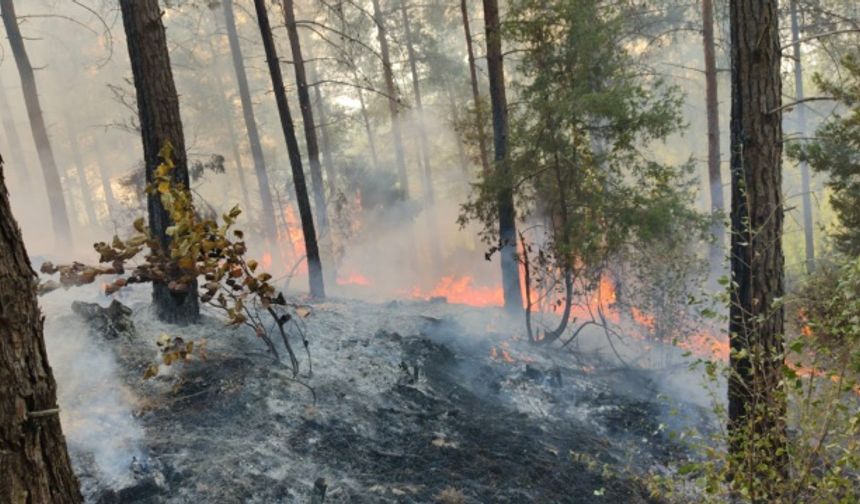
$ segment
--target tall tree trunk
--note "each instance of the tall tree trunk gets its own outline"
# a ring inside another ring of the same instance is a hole
[[[377,28],[377,34],[383,66],[383,74],[391,120],[392,141],[394,145],[396,166],[399,178],[400,188],[405,197],[409,197],[409,186],[406,168],[399,113],[399,101],[396,87],[394,81],[384,17],[380,5],[380,0],[372,0],[374,20]]]
[[[362,90],[358,88],[358,95],[363,123],[367,137],[372,159],[373,166],[374,170],[379,168],[378,154],[377,153],[375,138],[366,106]]]
[[[812,273],[815,269],[814,230],[812,214],[812,210],[809,167],[807,161],[801,160],[800,165],[802,192],[802,205],[804,229],[806,264],[807,273]],[[798,9],[796,0],[790,0],[791,23],[794,66],[795,88],[795,100],[801,102],[804,98],[803,73],[799,38],[800,34],[798,19]],[[806,134],[806,105],[802,103],[797,106],[797,114],[796,118],[798,131],[802,139]]]
[[[336,172],[331,147],[331,141],[329,135],[327,122],[328,118],[326,103],[323,99],[319,84],[313,85],[314,93],[314,100],[316,100],[318,121],[317,128],[319,131],[322,144],[322,164],[325,170],[328,183],[328,190],[329,198],[333,198],[336,193]],[[312,80],[316,81],[316,71],[309,76]]]
[[[724,195],[721,171],[719,116],[717,72],[715,57],[714,12],[712,0],[702,0],[703,41],[706,90],[706,105],[708,148],[708,172],[712,215],[718,215],[724,213]],[[713,223],[711,230],[713,241],[710,248],[710,262],[712,273],[723,272],[723,261],[725,254],[725,231],[721,219]]]
[[[224,72],[221,55],[217,53],[216,49],[211,38],[208,40],[209,46],[209,50],[212,55],[214,64],[212,70],[215,74],[215,82],[219,95],[217,102],[220,114],[226,126],[229,139],[230,150],[234,160],[236,177],[239,183],[243,204],[247,211],[250,213],[251,206],[244,169],[241,156],[237,142],[235,129],[233,124],[234,118],[234,109],[230,100],[224,81],[222,77]],[[216,15],[215,18],[216,27],[220,30],[223,21],[220,16]]]
[[[285,92],[283,79],[266,9],[265,0],[255,0],[254,2],[262,39],[281,123],[287,146],[302,226],[308,265],[310,292],[314,298],[323,299],[325,294],[321,262],[315,227],[302,165],[301,157],[292,119]]]
[[[424,174],[424,194],[425,204],[432,205],[434,201],[434,195],[432,173],[429,155],[429,148],[421,93],[417,67],[417,59],[414,48],[411,24],[405,0],[401,0],[400,10],[401,12],[408,58],[412,80],[413,91],[417,116],[418,143]]]
[[[312,106],[308,89],[306,72],[295,15],[293,0],[282,0],[281,4],[291,49],[299,102],[308,153],[309,167],[316,211],[315,213],[320,235],[323,236],[327,234],[328,223],[319,149]]]
[[[274,243],[277,237],[277,228],[275,218],[275,212],[265,161],[251,101],[250,92],[235,20],[232,0],[224,0],[222,3],[233,64],[235,72],[247,135],[257,178],[262,209],[262,217],[264,238],[271,243]]]
[[[10,106],[8,102],[2,82],[0,82],[0,110],[7,111],[0,115],[2,122],[6,139],[8,143],[8,151],[11,161],[16,168],[16,175],[21,174],[17,177],[22,185],[22,192],[29,195],[32,190],[32,184],[30,174],[26,167],[25,159],[21,149],[22,144],[15,125]]]
[[[493,121],[495,170],[500,183],[498,197],[500,250],[505,309],[512,312],[522,311],[522,297],[516,253],[516,218],[507,152],[508,121],[499,15],[497,0],[483,0],[486,36],[488,72]]]
[[[143,148],[147,183],[152,183],[155,169],[162,161],[158,153],[167,142],[172,143],[175,168],[172,173],[174,180],[186,187],[190,187],[185,147],[179,107],[179,101],[172,73],[161,11],[157,0],[119,0],[135,86]],[[167,282],[154,282],[153,287],[153,300],[157,316],[165,322],[183,324],[195,322],[199,317],[199,305],[196,279],[184,291],[170,291]],[[158,192],[147,196],[150,229],[157,236],[163,251],[168,254],[171,239],[165,232],[172,224],[169,213],[164,209]]]
[[[96,153],[97,164],[104,197],[104,201],[106,209],[106,215],[110,221],[116,225],[115,213],[118,209],[115,197],[113,192],[110,175],[108,167],[113,165],[106,159],[99,140],[93,139],[93,147]]]
[[[0,0],[0,12],[6,31],[19,74],[32,133],[41,165],[50,208],[53,228],[58,243],[64,246],[69,246],[73,243],[67,209],[59,174],[45,124],[36,85],[35,76],[26,51],[15,13],[13,0]]]
[[[743,478],[758,485],[752,498],[752,502],[771,502],[780,496],[768,493],[768,481],[774,480],[772,470],[785,475],[785,426],[784,421],[785,399],[781,386],[783,359],[784,309],[780,301],[784,294],[784,258],[782,248],[783,213],[781,159],[782,154],[780,48],[778,21],[778,0],[745,1],[733,0],[730,4],[732,106],[731,110],[732,240],[731,267],[733,282],[729,326],[732,373],[729,380],[728,395],[729,427],[732,438],[729,449],[738,465],[734,471],[735,479]]]
[[[73,127],[69,117],[64,113],[64,128],[66,131],[71,151],[79,186],[82,194],[82,201],[87,217],[89,225],[94,226],[98,226],[99,222],[95,213],[94,204],[92,197],[92,191],[86,175],[86,169],[81,157],[80,148],[76,131]]]
[[[477,74],[474,52],[468,12],[467,1],[461,0],[461,10],[463,21],[468,57],[468,63],[470,74],[470,79],[475,109],[478,138],[479,155],[483,172],[487,176],[490,172],[490,168],[486,137],[484,129],[484,119],[482,111],[482,102],[480,96]]]
[[[36,294],[37,277],[32,268],[17,224],[12,215],[3,173],[3,162],[0,156],[0,321],[0,390],[0,502],[13,504],[78,503],[83,501],[70,461],[58,414],[56,386],[48,360],[43,335],[43,317],[38,306]]]
[[[454,87],[450,82],[446,82],[446,93],[448,97],[451,116],[454,124],[460,124],[459,107],[455,96]],[[455,139],[459,164],[464,176],[468,176],[468,159],[462,141],[459,137]]]

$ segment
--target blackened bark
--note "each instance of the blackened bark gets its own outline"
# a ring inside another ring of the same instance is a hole
[[[706,105],[708,148],[708,172],[712,215],[721,215],[724,211],[724,194],[721,173],[721,163],[717,71],[715,59],[714,12],[712,0],[702,0],[703,39],[706,92]],[[711,230],[713,241],[710,248],[709,258],[712,272],[723,272],[723,261],[725,254],[725,231],[721,219],[713,223]]]
[[[308,89],[306,70],[301,48],[301,44],[295,17],[294,4],[293,0],[282,0],[282,9],[291,49],[294,71],[297,87],[297,91],[308,153],[309,167],[314,198],[316,221],[321,235],[325,235],[328,225],[326,206],[319,149],[312,106]]]
[[[52,221],[53,230],[58,243],[64,246],[70,246],[72,242],[71,230],[62,185],[42,112],[34,73],[26,51],[15,13],[13,0],[0,0],[0,12],[20,77],[28,116],[44,179]]]
[[[235,72],[247,135],[256,173],[261,201],[264,238],[272,244],[277,238],[277,229],[274,206],[262,148],[253,110],[247,76],[245,71],[242,53],[234,16],[232,0],[224,0],[222,4],[224,13],[231,54]]]
[[[281,123],[287,146],[305,243],[309,274],[310,292],[314,298],[323,299],[325,294],[321,262],[315,227],[302,165],[301,156],[290,111],[286,97],[283,79],[266,9],[265,0],[255,0],[254,2],[262,39]]]
[[[782,152],[780,50],[778,23],[778,0],[745,1],[733,0],[730,4],[732,106],[731,110],[732,240],[731,268],[734,285],[732,290],[729,323],[732,373],[728,390],[729,427],[733,441],[729,448],[737,458],[750,462],[747,466],[737,468],[736,478],[765,479],[759,465],[770,465],[769,470],[783,471],[784,456],[778,455],[785,444],[784,422],[785,398],[780,389],[783,361],[784,310],[780,301],[784,294],[784,260],[782,246],[783,213],[781,159]],[[770,501],[773,495],[758,495],[752,501]],[[742,446],[738,434],[745,436],[748,444]]]
[[[175,182],[190,188],[185,146],[179,107],[179,101],[171,69],[165,32],[157,0],[120,0],[120,6],[135,86],[143,148],[147,183],[152,183],[155,169],[163,161],[158,153],[166,143],[172,144],[175,167],[172,173]],[[158,317],[165,322],[183,324],[195,322],[199,317],[199,307],[196,279],[181,291],[170,291],[167,282],[154,282],[153,287],[153,303]],[[147,197],[150,230],[158,239],[163,252],[168,253],[171,239],[166,233],[167,228],[173,224],[161,201],[160,194],[154,192]]]
[[[475,117],[478,136],[479,155],[484,175],[490,174],[490,168],[486,137],[484,129],[484,119],[481,106],[482,105],[480,96],[474,52],[467,5],[467,0],[461,0],[461,7],[468,57],[468,63],[470,74],[470,79],[475,109]]]
[[[392,141],[394,145],[396,166],[398,173],[400,188],[405,197],[409,197],[409,184],[407,175],[399,114],[399,101],[392,70],[387,34],[384,19],[379,0],[372,0],[374,21],[377,28],[377,38],[380,45],[380,52],[382,59],[384,79],[391,120]]]
[[[507,153],[508,124],[499,15],[497,0],[483,0],[487,49],[488,72],[493,120],[495,169],[499,183],[498,203],[501,264],[505,309],[516,313],[522,310],[522,298],[516,253],[516,219]]]
[[[17,224],[12,215],[0,156],[0,322],[0,429],[0,502],[13,504],[78,503],[83,501],[70,461],[59,418],[56,393],[56,384],[48,361],[43,335],[43,317],[38,306],[36,293],[37,277],[32,268]]]
[[[815,272],[814,230],[812,214],[812,207],[810,187],[810,176],[808,164],[804,159],[800,163],[802,199],[806,263],[807,273]],[[798,18],[797,0],[790,0],[790,5],[795,84],[795,101],[800,102],[804,100],[803,72],[799,39],[800,33]],[[806,104],[800,103],[797,107],[797,116],[796,116],[798,132],[801,138],[806,137]]]

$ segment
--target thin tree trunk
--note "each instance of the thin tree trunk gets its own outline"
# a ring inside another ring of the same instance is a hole
[[[118,208],[112,187],[110,175],[107,168],[111,165],[105,157],[104,153],[98,140],[94,138],[93,143],[93,147],[96,153],[97,161],[97,165],[104,196],[104,201],[106,209],[106,215],[109,221],[116,224],[115,212]]]
[[[89,225],[93,226],[97,226],[99,222],[95,213],[91,187],[87,179],[85,166],[82,160],[77,135],[68,116],[64,114],[64,128],[66,131],[71,151],[79,186],[82,194],[82,200]]]
[[[409,195],[409,184],[407,175],[399,114],[399,106],[390,58],[390,53],[384,19],[380,5],[380,0],[372,0],[374,20],[377,28],[377,35],[382,59],[384,79],[391,120],[392,141],[394,145],[396,166],[399,178],[400,188],[407,199]]]
[[[303,171],[301,157],[292,119],[285,92],[283,79],[266,9],[265,0],[255,0],[254,2],[262,39],[281,123],[287,146],[305,243],[308,266],[310,289],[311,296],[322,300],[325,296],[322,268],[314,221]]]
[[[768,481],[774,480],[771,470],[785,476],[785,397],[781,389],[783,358],[784,309],[780,301],[784,294],[784,258],[782,248],[783,213],[781,157],[782,153],[780,49],[778,22],[778,0],[764,0],[753,2],[735,0],[730,3],[731,61],[732,78],[731,142],[732,205],[731,210],[732,239],[731,270],[735,285],[732,289],[729,326],[732,373],[729,380],[728,397],[729,428],[731,436],[730,451],[738,465],[733,472],[735,478],[756,482],[755,494],[750,496],[753,502],[771,502],[781,497],[771,493]]]
[[[0,492],[0,502],[14,504],[35,504],[42,503],[71,504],[83,501],[70,461],[59,418],[55,382],[48,360],[43,335],[43,317],[38,306],[36,294],[37,277],[32,269],[17,223],[12,215],[3,173],[2,157],[0,157],[0,321],[0,390]]]
[[[482,102],[480,96],[474,52],[468,12],[467,1],[461,0],[461,10],[463,21],[468,57],[468,61],[472,91],[475,109],[475,117],[478,136],[479,155],[484,175],[490,174],[490,168],[486,137],[484,129],[484,119],[482,111]]]
[[[179,107],[179,103],[171,68],[161,10],[157,0],[119,0],[135,86],[143,148],[147,183],[153,182],[155,168],[163,161],[158,153],[166,143],[172,144],[175,167],[172,173],[174,180],[186,187],[190,186],[185,147]],[[200,317],[196,278],[186,289],[179,291],[170,290],[167,282],[154,282],[153,287],[153,301],[157,316],[165,322],[182,324],[193,323]],[[166,254],[170,247],[170,238],[165,231],[173,224],[168,213],[163,206],[160,196],[157,192],[147,196],[150,229],[159,241],[162,249]]]
[[[363,122],[365,129],[371,154],[373,166],[374,170],[379,168],[378,156],[376,146],[375,138],[370,121],[362,90],[358,88],[358,95]]]
[[[313,87],[314,91],[314,100],[316,100],[318,121],[316,126],[319,131],[322,145],[321,160],[326,174],[329,198],[333,198],[336,193],[336,172],[331,147],[331,141],[329,135],[327,122],[328,118],[326,103],[323,99],[319,84],[317,82],[317,75],[312,64],[309,78],[314,81]]]
[[[24,156],[21,149],[22,144],[16,128],[11,112],[11,108],[8,102],[2,82],[0,82],[0,109],[7,112],[0,114],[8,146],[8,151],[11,161],[16,168],[16,174],[20,174],[19,179],[22,184],[22,192],[29,195],[32,190],[32,183],[29,171],[26,168],[26,164]]]
[[[233,64],[235,72],[247,135],[257,178],[262,209],[263,234],[265,239],[271,243],[275,242],[277,238],[277,229],[275,219],[275,213],[265,161],[251,101],[250,92],[233,11],[233,0],[224,0],[222,3]]]
[[[232,104],[229,99],[225,84],[222,78],[223,72],[222,57],[217,53],[211,38],[209,41],[209,50],[213,57],[214,64],[212,70],[215,74],[215,81],[219,95],[217,106],[226,126],[229,139],[230,150],[234,160],[236,176],[239,183],[244,207],[250,212],[251,206],[244,169],[241,156],[237,142],[235,129],[233,123],[234,117]],[[216,28],[222,28],[222,20],[220,16],[215,15]]]
[[[446,91],[449,101],[449,106],[451,110],[451,116],[454,124],[460,124],[458,105],[456,101],[454,89],[449,81],[446,85]],[[468,159],[461,140],[458,136],[455,140],[458,156],[459,165],[464,176],[468,176]]]
[[[708,148],[708,172],[712,215],[721,215],[724,211],[724,195],[721,171],[719,116],[717,72],[715,58],[714,13],[712,0],[702,0],[703,39],[706,88],[706,105]],[[713,223],[711,230],[713,241],[710,248],[709,258],[712,272],[722,272],[725,253],[725,232],[721,217]]]
[[[434,201],[432,170],[429,155],[429,148],[421,93],[417,67],[417,59],[414,48],[410,19],[407,11],[406,0],[401,0],[400,10],[401,12],[408,58],[412,80],[413,91],[417,116],[418,143],[424,174],[424,194],[425,204],[432,205]]]
[[[803,160],[800,163],[804,231],[805,243],[806,267],[808,273],[815,272],[814,228],[813,223],[809,168],[807,161]],[[799,31],[797,0],[790,0],[791,23],[794,66],[795,88],[795,101],[800,102],[804,99],[803,72],[799,39]],[[806,105],[801,103],[797,107],[797,127],[801,138],[806,137]]]
[[[295,15],[293,0],[282,0],[281,4],[291,49],[299,102],[307,148],[313,195],[314,195],[316,222],[321,236],[327,233],[328,223],[319,148],[313,114],[313,110],[308,89],[306,72]]]
[[[488,73],[493,120],[495,169],[500,182],[498,196],[500,250],[505,309],[512,312],[520,312],[522,308],[522,296],[516,254],[516,218],[507,152],[508,136],[507,106],[505,88],[499,14],[497,0],[483,0],[487,46]]]
[[[17,21],[12,0],[0,0],[0,11],[19,74],[32,133],[38,154],[48,196],[53,228],[58,243],[64,246],[70,246],[72,242],[71,230],[61,181],[45,124],[38,94],[34,72],[28,57]]]

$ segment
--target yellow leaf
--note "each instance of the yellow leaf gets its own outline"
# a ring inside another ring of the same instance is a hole
[[[145,371],[143,378],[145,380],[147,380],[154,377],[158,374],[158,366],[154,364],[151,364]]]
[[[157,188],[158,192],[162,194],[165,194],[169,192],[170,185],[169,182],[163,181],[158,183]]]
[[[252,272],[255,271],[258,265],[258,262],[255,260],[249,260],[247,263],[247,264],[249,268]]]

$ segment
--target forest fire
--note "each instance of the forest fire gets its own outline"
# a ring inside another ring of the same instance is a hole
[[[450,303],[481,307],[503,306],[504,302],[502,287],[491,287],[475,285],[474,278],[468,275],[463,277],[447,276],[443,277],[431,291],[425,292],[418,287],[413,288],[410,294],[413,299],[445,298]]]
[[[727,339],[706,331],[692,335],[685,340],[677,342],[677,346],[688,351],[693,355],[700,358],[709,359],[714,359],[723,362],[728,362],[730,351],[729,343]]]
[[[349,285],[362,286],[369,286],[372,284],[371,280],[367,277],[359,273],[354,272],[342,275],[337,277],[336,284],[343,286]]]

